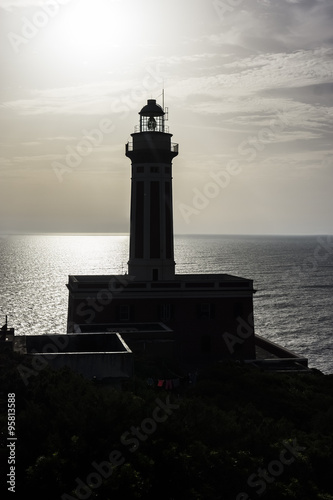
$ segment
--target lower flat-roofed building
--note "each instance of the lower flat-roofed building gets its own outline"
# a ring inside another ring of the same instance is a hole
[[[46,366],[56,369],[67,367],[89,379],[93,379],[118,384],[130,378],[133,374],[133,364],[132,353],[119,334],[115,333],[98,332],[85,334],[43,335],[14,336],[14,350],[24,355],[30,356],[32,360],[31,366],[40,369]],[[33,358],[37,358],[34,363]]]
[[[255,347],[253,321],[253,281],[225,274],[214,274],[208,275],[199,274],[195,275],[175,275],[174,280],[147,281],[139,281],[129,275],[111,276],[69,276],[69,284],[68,332],[85,331],[118,331],[133,352],[143,351],[161,357],[172,357],[181,363],[201,365],[226,359],[255,359]],[[160,323],[160,329],[156,329],[156,323]],[[148,324],[153,324],[152,329],[147,328]]]

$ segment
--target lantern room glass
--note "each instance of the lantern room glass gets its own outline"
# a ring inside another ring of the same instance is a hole
[[[140,132],[165,132],[164,120],[164,116],[142,116],[141,114],[140,119]]]

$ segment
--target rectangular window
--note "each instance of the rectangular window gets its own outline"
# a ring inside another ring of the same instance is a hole
[[[122,321],[129,321],[130,319],[130,306],[126,304],[124,304],[119,306],[119,320]]]
[[[138,174],[139,173],[144,173],[144,167],[142,166],[138,166],[136,170]]]
[[[151,181],[150,186],[150,258],[160,258],[161,249],[160,240],[160,229],[161,224],[160,211],[161,211],[160,204],[160,183],[157,181]]]
[[[131,220],[135,222],[134,228],[135,246],[135,258],[143,258],[144,248],[144,186],[144,181],[138,181],[134,186],[136,189],[136,196],[135,211],[134,206],[131,214]]]
[[[243,316],[243,304],[240,302],[236,302],[234,305],[234,317],[238,318]]]
[[[160,319],[163,321],[167,321],[172,319],[173,313],[173,309],[172,304],[168,303],[167,303],[160,305]]]
[[[154,281],[158,281],[158,277],[159,273],[158,274],[158,269],[153,269],[152,272],[152,280]]]
[[[207,353],[211,352],[211,339],[210,335],[206,334],[203,334],[201,338],[201,351]]]
[[[158,173],[159,171],[158,167],[150,167],[150,172],[153,173]]]
[[[215,317],[215,305],[210,303],[200,303],[197,308],[198,318],[203,320],[212,319]]]
[[[172,204],[171,183],[166,181],[165,186],[164,198],[165,208],[165,248],[166,258],[172,258],[173,252],[173,238],[172,215]]]

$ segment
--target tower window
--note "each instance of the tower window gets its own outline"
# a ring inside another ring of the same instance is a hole
[[[153,269],[152,273],[152,277],[153,281],[158,281],[158,269]]]
[[[144,168],[143,166],[139,166],[136,168],[136,172],[139,173],[144,173]]]
[[[153,173],[157,173],[159,172],[159,168],[157,167],[150,167],[150,172]]]
[[[134,250],[136,258],[142,258],[144,251],[144,223],[145,219],[144,206],[144,181],[136,181],[136,200],[135,205],[132,205],[131,220],[135,222],[135,229]]]
[[[161,256],[161,218],[160,207],[161,203],[160,198],[160,183],[157,181],[151,181],[150,184],[150,249],[150,258],[155,258],[159,259]],[[159,278],[153,278],[153,280],[157,280]]]
[[[243,316],[243,304],[240,302],[236,302],[234,305],[234,315],[237,319],[238,318]]]
[[[173,315],[173,308],[172,304],[168,303],[167,303],[160,305],[160,319],[163,321],[167,321],[172,319]]]
[[[211,339],[210,335],[206,334],[203,334],[201,338],[201,351],[206,353],[211,352]]]
[[[168,165],[166,168],[165,166],[165,174],[170,174],[171,173],[171,169]]]

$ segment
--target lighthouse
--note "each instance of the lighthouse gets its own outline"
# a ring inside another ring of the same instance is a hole
[[[132,353],[140,363],[146,363],[145,371],[156,364],[167,377],[165,388],[169,390],[179,385],[179,379],[171,379],[177,362],[177,371],[185,374],[225,360],[240,360],[253,363],[258,367],[267,367],[293,371],[307,366],[308,361],[254,334],[253,313],[253,280],[224,273],[175,274],[172,196],[172,161],[178,154],[178,144],[171,142],[172,135],[165,124],[167,111],[150,98],[139,113],[140,121],[126,146],[125,153],[131,160],[130,250],[127,274],[89,275],[70,275],[67,286],[69,291],[67,335],[28,335],[16,340],[14,349],[30,355],[45,356],[55,368],[67,366],[89,378],[100,379],[117,384],[133,375]],[[51,338],[59,349],[48,354],[46,340]],[[256,360],[257,350],[262,357],[266,353],[270,359]],[[277,358],[282,358],[280,368],[276,364]],[[163,386],[164,380],[160,379],[159,387]],[[286,365],[289,359],[292,365]]]
[[[126,144],[126,156],[131,159],[131,199],[130,222],[130,243],[128,269],[128,273],[137,280],[153,281],[166,280],[173,280],[175,276],[172,189],[172,161],[178,154],[178,144],[171,142],[172,135],[165,124],[167,113],[154,99],[149,99],[139,113],[140,117],[139,125],[135,126],[135,132],[131,134],[132,140]]]
[[[178,154],[178,144],[172,142],[172,137],[166,124],[168,114],[167,109],[157,103],[155,99],[149,99],[139,112],[139,119],[130,140],[125,146],[125,156],[131,160],[130,228],[128,273],[119,275],[69,276],[68,332],[79,331],[83,333],[117,332],[132,351],[148,358],[175,360],[185,367],[196,367],[226,359],[255,359],[255,341],[253,321],[253,296],[255,292],[252,280],[224,273],[208,273],[181,274],[175,273],[172,181],[173,160]]]

